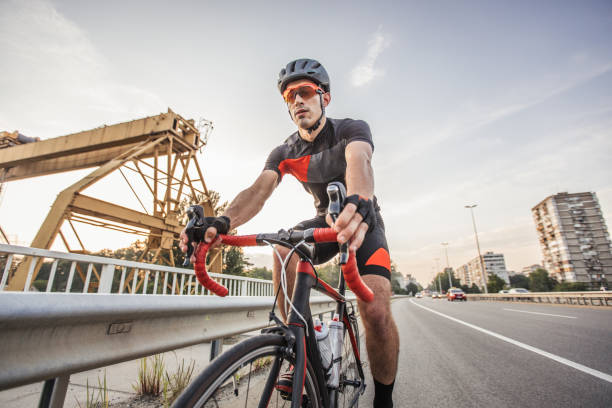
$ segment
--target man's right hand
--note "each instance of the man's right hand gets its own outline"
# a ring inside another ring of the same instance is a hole
[[[211,247],[219,245],[214,241],[218,233],[227,234],[230,228],[230,220],[227,216],[213,217],[203,217],[203,212],[201,207],[193,206],[188,210],[190,221],[185,229],[180,232],[179,248],[184,252],[190,253],[190,262],[194,263],[196,258],[192,255],[194,251],[189,251],[189,235],[195,240],[190,243],[195,250],[197,243],[201,241],[212,244]],[[201,234],[204,229],[204,235]]]
[[[214,227],[209,227],[206,231],[204,237],[204,241],[208,243],[214,242],[212,243],[211,248],[218,247],[216,246],[220,245],[220,240],[213,241],[217,235],[217,229]],[[180,234],[179,247],[182,252],[187,252],[188,244],[188,238],[184,228]],[[195,263],[195,256],[191,254],[190,261],[192,264]],[[196,241],[191,243],[195,250],[197,245]]]

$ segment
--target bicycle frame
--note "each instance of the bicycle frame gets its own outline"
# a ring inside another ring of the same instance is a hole
[[[342,274],[340,274],[340,283],[338,291],[317,277],[311,263],[302,258],[297,264],[297,273],[292,302],[295,308],[306,320],[308,326],[304,328],[304,323],[293,308],[289,315],[288,329],[293,333],[295,340],[294,386],[292,392],[292,407],[300,406],[304,384],[308,357],[315,371],[319,388],[323,399],[323,406],[335,408],[338,389],[332,389],[328,389],[318,347],[309,306],[310,292],[314,289],[333,299],[337,302],[336,313],[341,316],[351,342],[352,351],[355,355],[361,383],[360,388],[356,394],[356,399],[362,393],[365,388],[363,368],[357,348],[357,340],[351,326],[346,309],[345,284]]]

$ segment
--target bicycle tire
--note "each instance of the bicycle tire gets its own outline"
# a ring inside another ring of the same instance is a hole
[[[285,339],[281,335],[273,334],[263,334],[243,341],[213,360],[209,366],[199,374],[175,401],[171,407],[212,407],[219,408],[258,407],[263,398],[269,399],[264,406],[273,407],[291,407],[291,401],[282,399],[281,393],[272,386],[270,396],[260,396],[270,375],[275,376],[274,384],[279,375],[294,361],[285,357],[282,348],[287,346]],[[313,369],[308,362],[304,390],[302,407],[321,408],[322,404]]]
[[[350,386],[346,384],[349,382],[361,382],[362,380],[359,374],[356,357],[348,334],[348,330],[345,326],[344,332],[344,336],[341,373],[340,376],[340,386],[338,393],[337,407],[341,408],[358,407],[358,397],[354,403],[352,403],[359,391],[359,387]],[[356,339],[357,351],[360,356],[360,346],[359,327],[357,318],[351,314],[348,319],[353,330]]]

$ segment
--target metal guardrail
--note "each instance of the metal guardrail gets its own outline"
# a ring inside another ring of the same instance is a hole
[[[255,330],[268,326],[273,297],[240,297],[228,298],[189,296],[140,295],[128,296],[113,294],[92,295],[88,294],[2,292],[0,299],[0,390],[54,378],[59,391],[53,391],[54,398],[49,406],[62,406],[70,374],[92,369]],[[335,310],[336,302],[325,296],[312,296],[311,301],[312,314],[318,314]]]
[[[188,269],[121,260],[103,257],[60,252],[12,245],[0,244],[0,292],[4,291],[8,277],[21,262],[29,262],[28,274],[23,291],[28,292],[36,289],[33,281],[34,271],[38,263],[49,277],[36,283],[44,286],[44,292],[121,293],[139,294],[210,295],[209,291],[201,286],[195,276],[193,269]],[[229,296],[273,296],[273,287],[271,281],[231,275],[210,273],[210,276],[229,289]],[[40,271],[39,276],[44,274]]]
[[[584,305],[603,306],[612,306],[612,291],[605,291],[598,292],[592,291],[590,292],[538,292],[507,294],[467,294],[468,300],[473,301],[498,301],[525,302],[553,304]]]

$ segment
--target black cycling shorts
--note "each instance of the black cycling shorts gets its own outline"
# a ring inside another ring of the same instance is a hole
[[[356,256],[357,264],[360,275],[366,275],[370,274],[383,276],[389,280],[391,279],[390,266],[390,257],[387,243],[385,235],[385,228],[380,212],[376,211],[377,225],[371,232],[367,233],[361,246],[357,251]],[[339,247],[337,243],[323,243],[319,244],[315,244],[315,254],[312,262],[316,265],[324,263],[328,261],[338,253]],[[325,228],[329,227],[325,220],[325,216],[319,216],[299,223],[292,229],[299,230],[303,230],[311,228]]]

